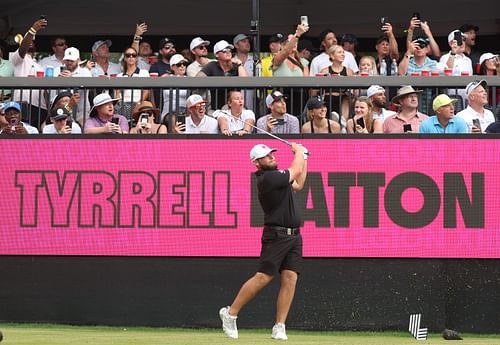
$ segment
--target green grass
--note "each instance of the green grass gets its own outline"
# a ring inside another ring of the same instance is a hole
[[[175,345],[222,345],[226,344],[243,345],[277,344],[281,342],[270,339],[270,330],[252,330],[244,329],[240,330],[240,338],[236,340],[227,338],[223,334],[221,330],[209,329],[148,328],[138,327],[107,327],[73,326],[42,324],[0,324],[0,329],[4,335],[4,339],[1,345],[91,345],[158,345],[162,344]],[[427,341],[418,342],[407,333],[398,332],[313,332],[287,330],[289,340],[284,344],[317,345],[333,344],[338,345],[419,345],[451,344],[449,342],[441,338],[440,334],[430,334]],[[460,345],[500,345],[500,335],[490,335],[462,334],[464,340],[455,344]]]

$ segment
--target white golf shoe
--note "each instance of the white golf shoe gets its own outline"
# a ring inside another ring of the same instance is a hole
[[[272,339],[283,340],[288,340],[288,338],[286,334],[286,329],[285,324],[281,323],[278,323],[274,325],[272,329]]]
[[[219,315],[222,322],[222,327],[224,332],[227,336],[231,338],[236,339],[238,338],[238,332],[236,322],[237,316],[233,316],[229,314],[229,311],[230,307],[228,306],[229,307],[224,307],[219,310]]]

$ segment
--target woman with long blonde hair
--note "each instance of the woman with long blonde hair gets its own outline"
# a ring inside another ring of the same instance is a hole
[[[347,131],[349,134],[353,134],[357,133],[360,134],[379,133],[383,133],[383,128],[382,121],[378,119],[373,119],[373,106],[371,101],[368,97],[364,96],[359,96],[356,100],[354,104],[354,117],[347,121]]]

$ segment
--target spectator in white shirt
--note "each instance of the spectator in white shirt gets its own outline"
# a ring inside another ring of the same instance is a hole
[[[488,94],[486,90],[487,84],[485,80],[470,82],[466,87],[465,91],[467,96],[468,104],[467,108],[457,113],[456,116],[462,118],[466,123],[470,132],[473,133],[483,133],[489,125],[495,122],[495,115],[489,110],[483,107],[488,104]]]

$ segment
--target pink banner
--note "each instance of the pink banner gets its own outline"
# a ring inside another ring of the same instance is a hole
[[[259,256],[262,216],[253,181],[254,166],[249,160],[249,149],[258,142],[278,148],[276,155],[280,168],[287,168],[293,157],[288,146],[265,136],[242,140],[231,138],[174,140],[158,139],[2,139],[0,179],[2,220],[0,227],[0,255],[100,255],[147,256]],[[299,140],[311,151],[306,188],[297,196],[303,217],[304,255],[308,257],[430,257],[453,258],[500,258],[500,175],[499,170],[500,140],[483,138],[479,139],[309,139]]]

